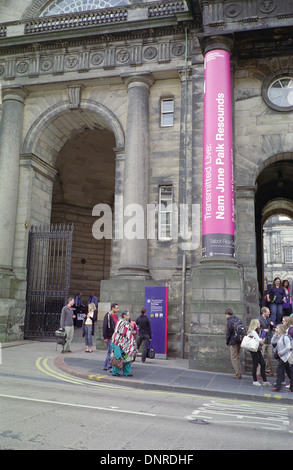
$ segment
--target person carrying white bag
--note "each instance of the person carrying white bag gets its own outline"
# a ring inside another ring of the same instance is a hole
[[[262,385],[257,379],[257,370],[258,364],[260,364],[262,380],[264,386],[271,385],[267,380],[266,376],[265,367],[265,362],[261,350],[261,346],[263,345],[263,341],[258,334],[260,330],[260,323],[258,319],[253,319],[250,323],[247,333],[242,342],[240,346],[244,349],[249,350],[250,354],[251,354],[253,366],[252,367],[253,385],[260,386]],[[256,344],[256,347],[252,350],[245,347],[245,342],[249,342],[249,338],[252,338]]]

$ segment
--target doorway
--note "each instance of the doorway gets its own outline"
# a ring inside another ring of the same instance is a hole
[[[104,129],[85,129],[80,133],[75,135],[65,143],[58,155],[55,167],[57,172],[53,187],[51,222],[55,224],[62,223],[74,225],[72,245],[72,254],[70,284],[70,294],[75,295],[79,292],[83,292],[83,300],[86,304],[91,291],[100,299],[100,281],[110,277],[111,254],[112,249],[111,240],[103,239],[97,240],[93,237],[92,228],[95,220],[92,215],[93,208],[96,204],[103,203],[109,205],[113,211],[115,187],[115,136],[111,131]]]
[[[275,277],[280,277],[281,281],[288,280],[292,290],[293,266],[293,220],[288,216],[281,214],[277,214],[272,216],[264,223],[263,228],[264,263],[264,287],[272,283]]]
[[[268,162],[257,177],[256,184],[255,215],[256,238],[257,254],[257,261],[258,281],[261,295],[264,291],[267,274],[264,269],[267,253],[268,246],[264,245],[264,232],[268,232],[270,227],[276,225],[279,227],[287,225],[292,226],[290,220],[293,219],[293,187],[292,183],[293,177],[293,160],[284,159],[280,156],[272,158],[273,163]],[[270,248],[270,258],[274,259],[274,263],[278,265],[281,269],[285,256],[285,251],[286,245],[289,249],[288,240],[282,242],[279,228],[279,233],[274,235],[274,241]],[[292,271],[291,277],[293,277],[293,265],[287,264],[287,275]],[[277,224],[281,221],[281,226]],[[281,277],[280,272],[277,276]]]

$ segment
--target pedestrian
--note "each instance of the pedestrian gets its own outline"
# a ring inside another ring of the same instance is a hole
[[[149,339],[150,341],[152,338],[151,328],[149,319],[146,315],[146,309],[142,307],[140,316],[137,318],[136,322],[138,329],[137,349],[140,349],[139,348],[142,342],[143,346],[141,362],[145,364],[147,353]]]
[[[107,370],[110,372],[112,371],[112,367],[110,363],[111,345],[111,339],[118,321],[117,315],[119,310],[119,307],[117,303],[112,303],[111,306],[111,311],[107,313],[104,317],[103,324],[103,335],[104,341],[107,345],[107,352],[105,360],[103,366],[103,370]]]
[[[292,342],[293,338],[293,317],[292,316],[288,317],[284,317],[283,319],[286,318],[284,323],[286,327],[286,335],[287,333],[290,338]]]
[[[241,349],[240,345],[242,341],[236,337],[238,336],[235,333],[236,329],[236,325],[239,324],[240,319],[234,315],[233,309],[229,308],[225,310],[225,315],[227,319],[226,336],[226,345],[229,347],[230,351],[231,362],[234,369],[235,374],[231,377],[237,379],[242,379],[242,374],[240,358]]]
[[[284,316],[282,319],[282,323],[286,328],[286,334],[289,334],[289,336],[293,336],[291,333],[293,328],[293,318],[289,316]],[[290,334],[289,332],[290,330]]]
[[[293,317],[291,316],[285,316],[287,317],[283,317],[282,322],[286,329],[286,336],[287,334],[291,342],[291,348],[293,348]],[[293,373],[293,362],[291,365],[290,363],[291,373],[292,375]],[[285,381],[285,371],[284,373],[283,382]],[[290,387],[291,386],[286,386],[286,388]]]
[[[84,306],[82,300],[82,292],[78,292],[74,299],[75,308],[80,309]]]
[[[124,376],[132,377],[131,370],[131,363],[136,350],[136,343],[133,334],[131,325],[129,321],[130,316],[129,311],[126,310],[121,313],[121,318],[118,322],[115,329],[114,333],[112,337],[111,352],[111,356],[113,355],[118,361],[121,357],[123,361],[123,366],[122,370]],[[112,365],[112,375],[116,376],[120,375],[120,369]]]
[[[286,372],[288,377],[289,377],[290,383],[288,390],[293,393],[293,374],[288,360],[291,350],[291,341],[289,337],[286,333],[286,326],[282,324],[278,324],[276,328],[275,333],[272,339],[272,344],[276,344],[275,351],[278,359],[277,374],[277,381],[275,385],[272,389],[274,391],[281,391],[282,382],[284,377],[284,372]]]
[[[136,322],[131,320],[131,318],[129,318],[129,323],[131,324],[133,335],[136,342],[138,331],[138,330]]]
[[[90,303],[94,303],[95,305],[96,308],[98,304],[98,298],[95,296],[93,291],[91,291],[87,304],[88,306]]]
[[[93,302],[88,305],[88,310],[87,314],[84,315],[83,328],[84,328],[85,344],[86,348],[85,352],[92,353],[92,349],[93,343],[92,338],[94,334],[94,323],[97,319],[97,315],[96,306]]]
[[[74,306],[76,314],[76,318],[74,322],[74,325],[78,327],[82,326],[84,309],[83,311],[84,305],[82,301],[82,292],[78,292],[74,299]]]
[[[65,329],[66,335],[66,342],[64,348],[63,353],[71,353],[71,343],[73,338],[74,332],[74,327],[73,322],[76,317],[72,308],[74,304],[74,297],[69,297],[68,300],[67,305],[62,308],[61,316],[60,321],[60,327],[64,329]]]
[[[250,323],[247,333],[247,335],[255,339],[259,342],[259,349],[255,352],[250,351],[251,356],[252,360],[252,367],[253,385],[261,386],[260,382],[258,382],[257,377],[257,370],[258,364],[260,364],[261,374],[264,386],[270,385],[266,377],[265,367],[266,367],[264,359],[261,350],[261,348],[264,342],[259,335],[260,329],[260,321],[257,319],[253,319]]]
[[[266,375],[273,375],[272,364],[272,351],[273,349],[271,341],[273,333],[274,328],[274,324],[270,319],[270,311],[268,307],[261,307],[261,314],[259,318],[261,332],[260,336],[264,341],[262,347],[262,351],[261,351],[263,355],[266,359],[265,364],[266,362]]]
[[[267,300],[268,304],[271,314],[271,320],[274,324],[274,326],[282,321],[283,313],[283,304],[286,300],[286,296],[285,291],[281,284],[281,279],[278,277],[276,277],[273,282],[273,283],[267,290]]]
[[[282,287],[284,288],[285,294],[285,300],[283,306],[283,315],[285,316],[289,316],[291,313],[292,312],[291,307],[291,302],[292,300],[290,290],[290,285],[288,280],[283,280],[282,283]]]

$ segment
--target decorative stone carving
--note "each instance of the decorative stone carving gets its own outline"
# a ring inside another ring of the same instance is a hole
[[[80,108],[81,98],[82,86],[77,86],[75,87],[69,87],[67,88],[67,92],[69,103],[69,108],[72,109],[78,109]]]
[[[258,2],[258,6],[259,10],[263,13],[271,13],[275,10],[277,5],[275,0],[259,0]]]
[[[27,62],[25,61],[21,61],[17,63],[16,68],[17,73],[22,74],[27,72],[28,71],[28,67],[29,67]]]
[[[241,11],[242,11],[242,7],[241,3],[237,2],[230,2],[224,9],[224,14],[229,18],[234,18],[240,15]]]

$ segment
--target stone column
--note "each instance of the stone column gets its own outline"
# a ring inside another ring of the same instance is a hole
[[[234,242],[234,205],[233,160],[232,111],[230,61],[230,55],[232,43],[230,37],[211,37],[203,41],[203,52],[205,56],[205,80],[204,103],[203,158],[203,183],[202,206],[202,241],[204,258],[218,258],[233,259],[235,255]]]
[[[252,318],[257,318],[259,314],[259,291],[258,287],[259,283],[257,269],[257,246],[256,235],[259,231],[256,229],[255,220],[255,186],[249,186],[239,185],[236,190],[237,224],[237,259],[243,270],[244,283],[243,288],[244,301],[246,305],[247,325]]]
[[[17,204],[20,156],[23,121],[24,101],[27,94],[24,88],[18,86],[7,88],[2,90],[3,102],[3,106],[0,130],[0,211],[1,215],[0,232],[0,271],[12,271],[12,263]]]
[[[243,292],[243,275],[234,255],[234,247],[231,242],[232,231],[225,231],[225,226],[215,224],[215,230],[206,231],[204,235],[211,234],[210,240],[202,240],[212,244],[226,246],[231,249],[223,250],[218,254],[206,245],[205,257],[201,260],[199,264],[192,267],[191,277],[192,285],[192,293],[190,317],[190,331],[188,340],[189,352],[189,368],[226,372],[232,369],[228,348],[225,347],[226,319],[224,312],[228,307],[232,308],[236,316],[242,317],[245,322],[245,306]],[[226,158],[225,143],[222,139],[222,123],[223,95],[219,94],[219,106],[209,108],[210,112],[206,119],[206,123],[216,116],[219,123],[218,150],[213,143],[203,148],[203,161],[205,193],[205,201],[203,201],[203,214],[209,222],[209,215],[212,208],[209,204],[213,196],[212,189],[216,189],[215,182],[211,180],[210,169],[213,160],[219,196],[225,192],[219,188],[230,187],[231,194],[233,182],[231,172],[226,165],[222,165],[222,159]],[[204,38],[201,44],[204,56],[211,51],[216,53],[209,55],[209,60],[216,61],[219,56],[227,58],[227,52],[231,51],[232,42],[230,37],[215,37]],[[214,215],[215,222],[222,222],[226,212],[226,201],[231,211],[231,198],[219,199],[224,203],[215,209],[220,213]],[[208,86],[205,82],[205,92],[212,92],[213,96],[218,88],[218,83],[214,84],[209,81]],[[231,164],[232,151],[229,158]],[[231,215],[229,211],[229,219],[231,222]],[[230,139],[228,139],[230,148]]]
[[[148,277],[147,246],[147,229],[146,220],[147,214],[148,192],[149,152],[149,90],[154,81],[150,73],[140,75],[130,75],[123,77],[128,88],[128,99],[125,156],[123,200],[124,211],[123,236],[121,252],[119,274],[128,277]]]

